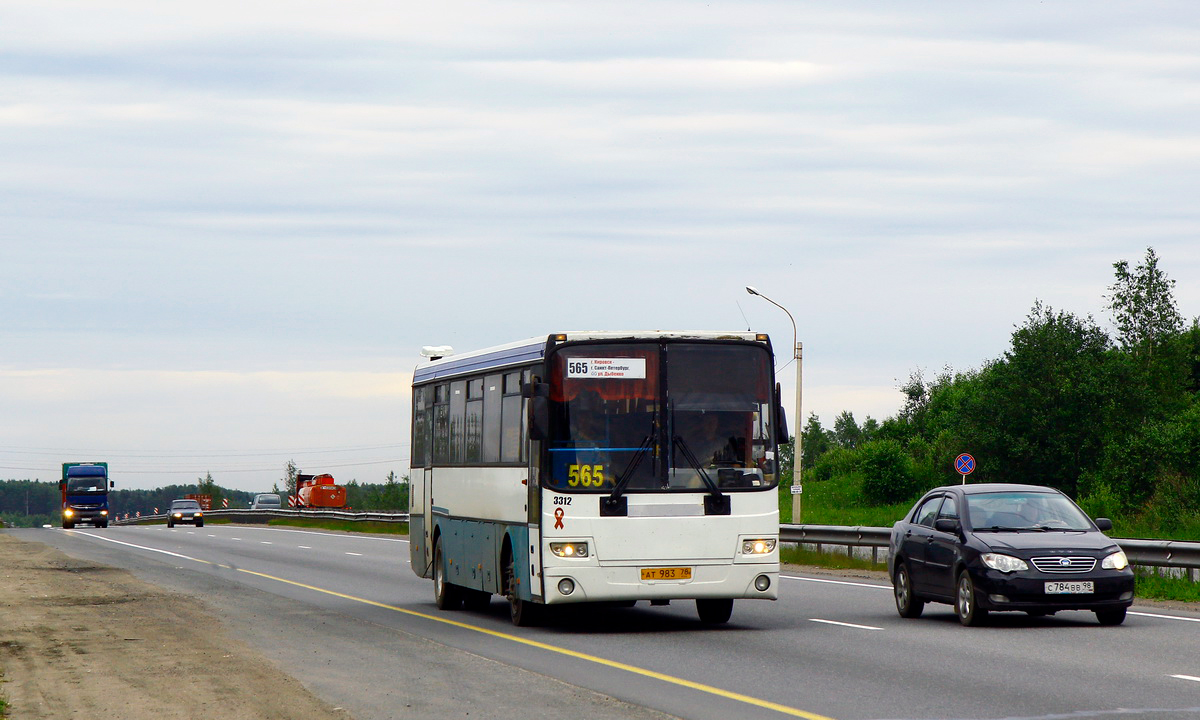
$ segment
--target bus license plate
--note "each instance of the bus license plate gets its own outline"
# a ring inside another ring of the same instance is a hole
[[[1093,582],[1089,581],[1063,582],[1045,582],[1045,594],[1089,594],[1094,592],[1094,587]]]
[[[640,568],[641,580],[645,581],[664,580],[690,580],[692,577],[692,567],[662,567],[658,568]]]

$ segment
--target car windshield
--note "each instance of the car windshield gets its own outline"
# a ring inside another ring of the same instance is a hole
[[[264,497],[260,497],[256,499],[256,504],[261,505],[280,505],[281,503],[280,498],[273,496],[266,496]]]
[[[1044,531],[1063,530],[1084,531],[1093,529],[1090,520],[1065,496],[1055,493],[1019,491],[966,495],[968,514],[971,525],[976,530],[1011,531]]]
[[[183,510],[199,510],[201,505],[196,501],[176,501],[172,503],[171,509],[174,511]]]

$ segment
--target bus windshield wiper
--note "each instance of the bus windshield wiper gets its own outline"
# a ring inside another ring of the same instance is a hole
[[[709,489],[712,495],[720,498],[723,494],[714,480],[708,474],[694,455],[682,437],[677,434],[674,438],[674,443],[680,450],[693,469],[697,471],[702,480]]]
[[[627,487],[634,474],[634,472],[640,464],[647,452],[654,445],[654,435],[650,434],[645,437],[639,446],[636,452],[625,468],[620,474],[614,485],[613,491],[609,497],[607,502],[614,503],[619,499]]]

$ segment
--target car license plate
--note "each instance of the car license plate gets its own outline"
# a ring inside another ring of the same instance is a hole
[[[1094,592],[1094,583],[1090,581],[1060,582],[1045,582],[1045,594],[1089,594]]]
[[[661,567],[657,568],[640,568],[641,580],[645,581],[664,580],[690,580],[692,577],[692,567]]]

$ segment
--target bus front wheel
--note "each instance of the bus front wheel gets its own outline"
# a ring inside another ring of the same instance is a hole
[[[519,598],[516,593],[516,579],[515,566],[512,558],[509,554],[504,564],[505,594],[510,604],[510,619],[515,626],[522,627],[534,626],[539,622],[542,609],[541,605]]]
[[[733,599],[696,599],[698,615],[702,623],[709,624],[719,624],[727,622],[730,619],[733,607]]]
[[[435,595],[435,601],[438,608],[442,610],[456,610],[462,605],[462,598],[456,586],[446,580],[442,548],[440,540],[435,543],[433,558],[433,576]]]

